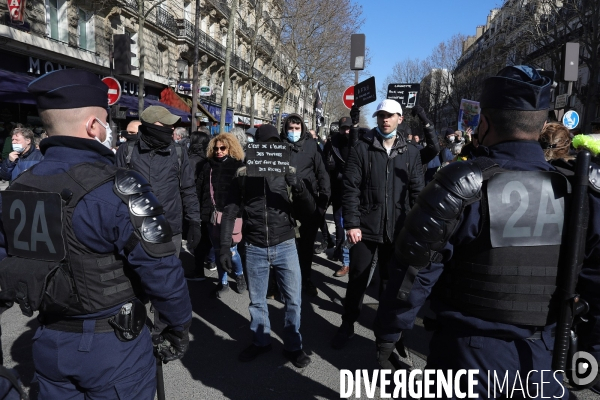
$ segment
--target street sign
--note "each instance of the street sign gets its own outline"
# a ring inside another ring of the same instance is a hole
[[[573,129],[576,128],[579,123],[579,117],[578,113],[572,110],[570,110],[565,113],[562,120],[564,126],[569,129]]]
[[[199,95],[202,96],[210,96],[212,95],[212,91],[210,86],[201,86],[199,89]]]
[[[387,98],[395,100],[399,102],[403,108],[412,108],[417,104],[417,100],[420,88],[420,84],[416,83],[395,83],[393,84],[389,84],[388,87]]]
[[[562,95],[557,95],[556,98],[554,108],[557,109],[561,109],[566,107],[568,99],[569,95],[567,94],[560,94]]]
[[[348,109],[352,109],[351,108],[354,103],[354,86],[349,86],[344,92],[342,98],[344,104]]]
[[[108,86],[108,105],[111,106],[116,103],[117,103],[121,96],[121,88],[120,84],[116,78],[110,77],[106,77],[101,80]]]
[[[375,78],[371,77],[356,85],[354,90],[355,96],[355,102],[356,106],[361,107],[372,102],[376,100],[376,93]]]

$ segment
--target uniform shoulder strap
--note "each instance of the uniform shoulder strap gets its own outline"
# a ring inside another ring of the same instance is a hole
[[[489,158],[485,157],[478,157],[470,161],[470,162],[476,165],[481,169],[483,178],[484,181],[488,180],[495,174],[505,170],[499,166],[496,162]]]
[[[126,163],[128,169],[130,166],[131,160],[133,153],[134,148],[136,144],[139,140],[139,137],[138,139],[130,141],[127,141],[127,146]]]

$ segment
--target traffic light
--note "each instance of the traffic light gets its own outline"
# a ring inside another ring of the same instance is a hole
[[[131,59],[137,56],[131,52],[131,44],[136,43],[127,34],[114,34],[113,37],[114,49],[113,53],[114,67],[114,73],[117,75],[131,75],[132,70],[137,68],[131,65]]]

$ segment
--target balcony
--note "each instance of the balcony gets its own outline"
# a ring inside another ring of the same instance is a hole
[[[216,9],[224,16],[227,18],[229,18],[231,14],[231,11],[226,1],[222,0],[208,0],[213,6]]]
[[[248,26],[245,21],[240,19],[238,25],[237,23],[237,27],[238,31],[242,33],[246,38],[251,39],[253,36],[255,32],[252,28],[248,27]]]
[[[262,48],[265,52],[266,55],[273,56],[275,52],[275,50],[273,46],[262,36],[258,36],[257,41],[259,48],[262,47]]]
[[[156,24],[160,27],[169,32],[175,35],[179,35],[179,31],[175,17],[170,13],[160,7],[156,7]]]
[[[182,19],[178,19],[180,20],[177,20],[177,24],[179,31],[179,37],[190,41],[191,44],[193,44],[195,39],[194,26],[194,24],[187,20]]]

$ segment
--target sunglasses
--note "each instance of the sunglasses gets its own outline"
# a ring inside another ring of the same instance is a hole
[[[222,146],[218,147],[219,146],[214,146],[213,149],[213,151],[217,151],[219,150],[223,152],[223,151],[227,150],[227,147],[226,146]]]

